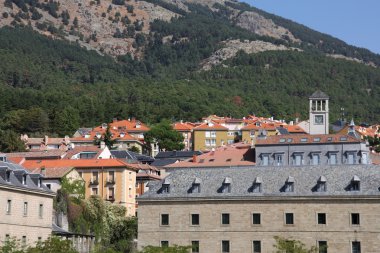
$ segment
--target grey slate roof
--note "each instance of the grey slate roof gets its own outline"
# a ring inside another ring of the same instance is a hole
[[[42,175],[36,174],[32,174],[30,173],[20,165],[7,162],[0,161],[0,186],[4,185],[5,186],[9,186],[23,189],[27,190],[31,190],[35,192],[42,192],[51,194],[55,193],[49,189],[45,185],[41,184],[39,187],[39,181]],[[8,170],[10,173],[9,182],[6,181],[6,176]],[[26,177],[26,184],[22,183],[24,174]]]
[[[329,96],[323,92],[319,90],[315,91],[309,98],[316,99],[329,99]]]
[[[208,198],[217,199],[240,198],[245,198],[252,199],[260,197],[324,197],[375,196],[380,198],[380,166],[368,165],[342,165],[338,166],[318,166],[296,167],[264,167],[259,166],[234,168],[193,168],[177,169],[167,176],[164,180],[170,180],[170,193],[161,193],[161,189],[163,180],[155,182],[149,183],[149,191],[142,195],[139,200],[187,199]],[[231,193],[219,193],[223,183],[226,178],[231,178]],[[202,182],[200,183],[201,193],[189,193],[193,183],[196,178]],[[349,191],[353,178],[360,178],[360,191]],[[283,192],[285,184],[290,177],[294,182],[294,192]],[[326,178],[326,184],[327,188],[326,192],[316,192],[316,186],[318,181],[322,181]],[[256,194],[250,191],[255,181],[261,181],[261,192]]]
[[[194,154],[195,155],[199,155],[203,153],[199,151],[167,151],[165,152],[160,152],[154,157],[157,159],[168,159],[166,158],[183,159],[192,158]]]
[[[154,161],[151,165],[157,167],[161,167],[171,164],[175,163],[178,160],[174,159],[158,159]]]
[[[278,127],[276,128],[278,132],[282,135],[286,135],[290,134],[286,128],[282,127]]]
[[[145,162],[150,163],[155,161],[156,160],[152,157],[146,155],[142,155],[131,151],[125,150],[110,150],[111,154],[116,158],[120,159],[124,159],[128,160],[132,162]]]

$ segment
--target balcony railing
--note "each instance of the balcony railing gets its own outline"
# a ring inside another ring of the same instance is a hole
[[[107,180],[106,184],[111,185],[115,184],[115,180],[113,179],[107,179]]]
[[[99,181],[97,180],[92,180],[90,183],[90,185],[99,185]]]

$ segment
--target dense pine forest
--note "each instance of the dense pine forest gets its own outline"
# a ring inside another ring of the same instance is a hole
[[[228,10],[218,5],[219,11],[215,13],[199,5],[188,5],[191,11],[171,22],[156,21],[151,24],[151,32],[141,40],[141,46],[145,48],[142,59],[135,59],[129,54],[114,58],[81,48],[78,43],[70,43],[60,39],[52,39],[41,35],[27,26],[4,27],[0,29],[0,129],[33,135],[50,134],[60,135],[71,134],[79,126],[91,126],[110,121],[113,117],[123,118],[134,117],[151,124],[165,118],[171,120],[196,120],[208,114],[214,114],[241,117],[248,114],[254,114],[290,120],[296,117],[307,118],[307,97],[318,88],[331,96],[331,120],[338,119],[341,106],[345,108],[349,118],[353,117],[358,122],[380,122],[380,69],[363,64],[326,57],[326,53],[337,53],[380,65],[380,56],[363,49],[352,47],[339,40],[273,15],[269,17],[284,26],[304,42],[297,46],[303,51],[271,51],[254,54],[239,52],[237,56],[208,71],[200,71],[200,62],[220,48],[220,42],[229,39],[260,40],[279,45],[294,46],[289,40],[259,36],[237,27],[228,17]],[[171,43],[163,43],[163,37],[172,35]],[[243,4],[236,4],[236,9],[253,8]],[[167,8],[180,12],[175,6],[166,4]],[[326,42],[322,46],[316,42],[322,39]]]

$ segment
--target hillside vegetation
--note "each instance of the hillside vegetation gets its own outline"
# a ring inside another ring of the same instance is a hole
[[[143,54],[138,59],[128,54],[115,57],[103,56],[94,51],[89,51],[82,47],[80,42],[70,42],[58,38],[53,39],[40,34],[28,25],[17,25],[0,28],[0,129],[35,135],[54,133],[60,135],[71,134],[78,126],[92,126],[109,121],[115,117],[122,118],[135,117],[151,124],[165,118],[175,120],[196,120],[211,113],[241,117],[251,113],[290,120],[300,116],[307,118],[307,97],[318,88],[331,95],[332,120],[337,119],[340,106],[345,108],[349,117],[354,117],[357,122],[379,122],[380,100],[380,69],[363,64],[326,57],[326,53],[336,53],[354,57],[368,63],[379,63],[379,56],[364,49],[355,48],[329,36],[315,32],[307,28],[275,16],[267,16],[288,29],[298,39],[302,39],[301,43],[285,38],[275,38],[250,32],[236,25],[233,21],[241,11],[253,11],[252,7],[241,4],[214,5],[213,12],[206,6],[187,4],[187,11],[167,2],[156,0],[151,2],[180,15],[170,21],[156,20],[149,25],[150,31],[141,42]],[[301,50],[272,51],[250,54],[240,51],[232,58],[226,60],[209,71],[201,71],[201,63],[223,47],[228,40],[259,41]],[[315,42],[324,40],[323,47]],[[269,14],[256,10],[264,16]]]

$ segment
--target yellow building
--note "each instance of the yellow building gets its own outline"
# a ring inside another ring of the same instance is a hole
[[[136,193],[136,168],[120,160],[116,159],[78,159],[76,160],[41,160],[43,161],[33,160],[27,161],[22,165],[28,168],[63,168],[72,167],[76,169],[85,182],[85,197],[86,199],[93,195],[99,195],[102,199],[125,207],[127,211],[127,216],[134,216],[136,212],[136,203],[135,199]]]
[[[251,143],[253,142],[253,144],[256,142],[257,136],[265,131],[266,136],[270,136],[277,135],[277,132],[275,124],[270,123],[266,123],[256,122],[246,126],[241,129],[242,133],[242,141],[248,142]]]
[[[228,139],[234,138],[228,135],[229,132],[227,128],[221,125],[210,122],[201,124],[193,129],[193,150],[198,151],[208,151],[214,148],[228,144]]]

